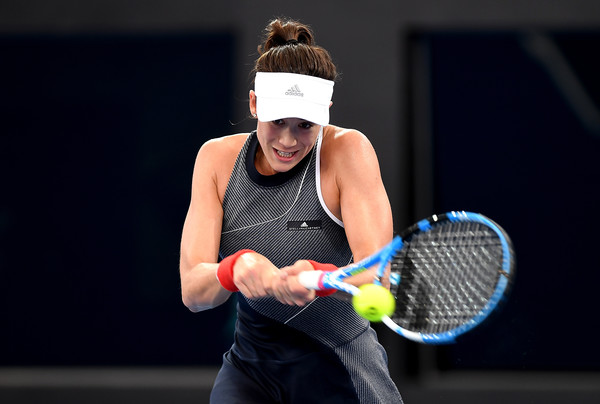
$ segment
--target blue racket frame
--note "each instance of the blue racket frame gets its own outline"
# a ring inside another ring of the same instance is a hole
[[[447,220],[454,222],[474,222],[483,224],[494,231],[500,239],[502,248],[502,261],[499,280],[488,302],[477,314],[464,324],[454,329],[439,334],[426,334],[407,330],[399,326],[388,316],[383,317],[382,322],[395,332],[410,340],[427,344],[448,344],[456,342],[457,337],[469,331],[483,322],[497,307],[502,300],[509,285],[513,263],[513,255],[511,245],[504,232],[497,224],[481,214],[462,211],[453,211],[439,215],[435,215],[427,219],[422,220],[405,231],[402,235],[413,235],[419,232],[426,232],[432,229],[438,221]],[[335,289],[343,291],[356,296],[360,291],[357,287],[344,282],[343,279],[361,272],[378,264],[374,283],[380,285],[387,266],[391,259],[404,245],[404,240],[399,234],[387,245],[376,253],[358,262],[342,268],[336,271],[321,274],[319,281],[320,288]],[[402,282],[399,278],[391,280],[393,282]]]

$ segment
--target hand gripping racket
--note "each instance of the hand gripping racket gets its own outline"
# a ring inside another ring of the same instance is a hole
[[[342,280],[377,265],[374,283],[380,285],[386,269],[390,268],[390,289],[396,300],[396,311],[390,316],[384,316],[382,320],[392,330],[411,340],[428,344],[445,344],[455,342],[456,338],[482,323],[506,295],[514,275],[515,260],[510,239],[504,230],[496,223],[482,215],[468,212],[451,212],[432,216],[417,223],[404,231],[378,252],[358,262],[331,272],[309,271],[299,274],[299,282],[309,289],[335,289],[355,295],[360,293],[358,288]]]

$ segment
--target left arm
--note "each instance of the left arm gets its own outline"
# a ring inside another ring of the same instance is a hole
[[[356,262],[375,252],[391,241],[393,237],[393,223],[391,207],[381,176],[379,164],[375,151],[368,139],[358,131],[350,130],[340,136],[336,145],[336,154],[334,158],[336,183],[339,190],[339,198],[341,217],[343,221],[347,237]],[[347,279],[346,282],[356,285],[373,282],[375,268]]]

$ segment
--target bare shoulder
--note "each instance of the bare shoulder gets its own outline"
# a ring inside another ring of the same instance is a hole
[[[214,172],[218,173],[224,170],[227,171],[228,166],[232,168],[236,158],[244,143],[248,136],[247,133],[238,134],[225,136],[208,140],[199,149],[196,160],[196,168],[204,170],[211,168]]]
[[[215,157],[221,158],[229,154],[233,153],[237,156],[241,148],[249,135],[248,133],[240,133],[211,139],[205,142],[200,149],[199,154],[208,155],[218,155]]]
[[[194,181],[200,184],[209,179],[216,188],[219,199],[222,200],[223,196],[237,157],[244,143],[250,134],[247,133],[238,134],[225,136],[209,140],[202,145],[197,155],[194,170]]]
[[[366,135],[355,129],[350,129],[333,126],[328,126],[325,131],[323,142],[322,152],[325,158],[347,164],[358,159],[373,158],[375,154],[373,147]]]
[[[324,138],[329,141],[335,143],[336,145],[353,144],[359,144],[365,142],[370,143],[367,137],[361,132],[355,129],[338,127],[336,126],[330,125],[326,127],[325,132]]]

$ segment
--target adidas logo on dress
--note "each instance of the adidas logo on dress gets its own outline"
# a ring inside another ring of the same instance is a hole
[[[304,95],[301,91],[297,84],[293,86],[285,92],[285,95],[290,96],[294,96],[303,97]]]

